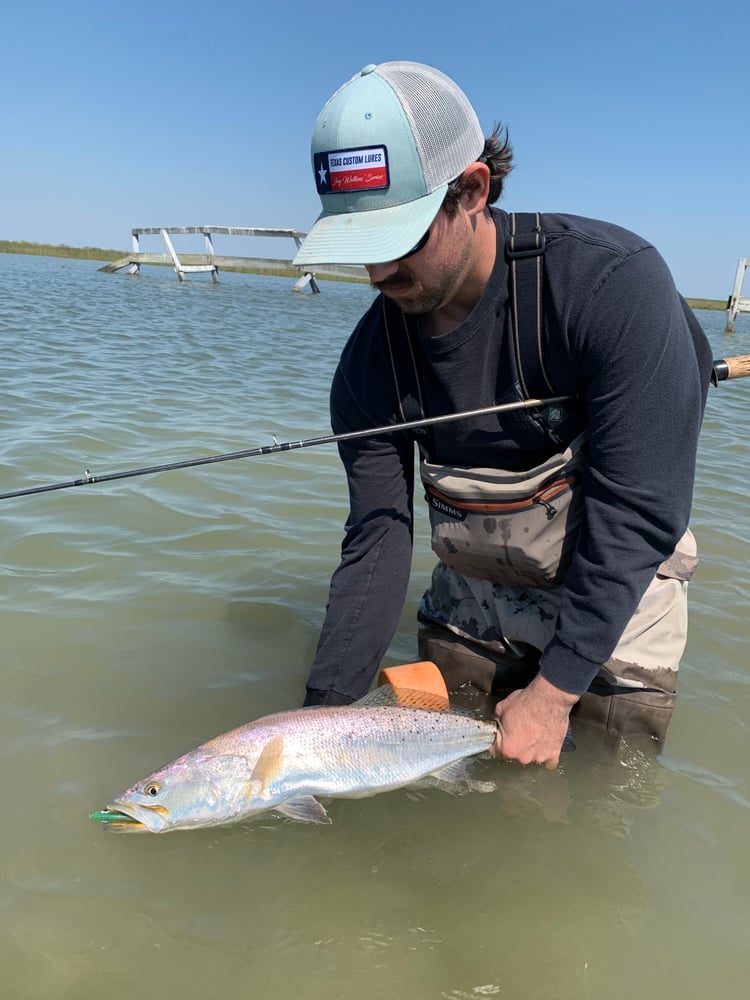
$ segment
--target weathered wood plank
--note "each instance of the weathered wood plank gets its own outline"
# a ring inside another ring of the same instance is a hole
[[[354,265],[337,265],[322,266],[313,268],[294,266],[290,259],[263,258],[217,255],[210,257],[205,254],[184,254],[179,257],[184,265],[208,265],[212,263],[221,269],[264,271],[272,272],[282,270],[293,276],[298,276],[308,271],[321,276],[348,277],[367,281],[367,276],[364,268]],[[142,251],[124,256],[99,268],[101,272],[110,273],[135,265],[173,265],[168,253],[151,253]]]
[[[186,235],[193,234],[202,235],[206,233],[222,235],[239,236],[263,236],[282,237],[303,240],[307,234],[294,229],[263,228],[213,226],[203,226],[189,227],[157,227],[135,228],[130,231],[133,236],[148,235],[162,235],[163,230],[172,235]]]

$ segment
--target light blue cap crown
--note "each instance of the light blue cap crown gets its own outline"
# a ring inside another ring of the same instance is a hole
[[[364,264],[394,260],[408,252],[424,235],[440,209],[448,184],[481,155],[485,141],[478,119],[466,96],[449,77],[431,67],[414,62],[391,62],[367,66],[334,94],[318,116],[311,143],[313,168],[323,210],[293,262],[300,265],[330,263]]]

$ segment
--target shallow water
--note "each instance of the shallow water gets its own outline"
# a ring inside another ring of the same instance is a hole
[[[504,768],[498,792],[454,798],[436,790],[330,803],[331,827],[304,826],[271,817],[240,826],[161,837],[109,835],[87,816],[136,778],[209,737],[264,713],[300,703],[346,516],[345,485],[333,445],[0,502],[0,660],[3,682],[0,731],[3,848],[0,854],[0,959],[4,996],[28,999],[163,996],[190,1000],[221,993],[256,997],[579,998],[747,997],[750,881],[746,852],[750,783],[747,775],[750,687],[746,650],[750,636],[749,379],[712,388],[702,440],[693,522],[703,558],[691,590],[691,633],[666,750],[658,760],[632,745],[613,761],[585,743],[554,773],[483,761],[479,771]],[[148,269],[141,278],[102,275],[91,262],[2,255],[0,259],[0,492],[208,455],[328,433],[327,390],[339,350],[371,294],[365,287],[324,283],[321,296],[291,294],[289,280],[226,274],[218,287],[201,278],[180,285],[169,269]],[[387,662],[414,659],[413,619],[432,562],[422,530],[407,607]],[[724,313],[699,313],[718,357],[750,352],[750,317],[741,316],[734,335],[723,334]]]

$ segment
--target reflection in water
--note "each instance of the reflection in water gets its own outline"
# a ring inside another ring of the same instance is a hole
[[[606,739],[597,727],[574,719],[570,736],[565,743],[570,747],[562,753],[559,767],[552,771],[536,765],[521,767],[515,762],[494,761],[489,755],[477,759],[472,776],[478,790],[488,792],[491,788],[503,812],[517,816],[536,816],[549,823],[569,822],[575,810],[584,812],[596,827],[618,836],[627,836],[638,810],[657,806],[667,776],[660,762],[660,744],[648,736],[630,736],[620,739]],[[452,693],[452,702],[487,719],[492,717],[495,700],[469,684]]]

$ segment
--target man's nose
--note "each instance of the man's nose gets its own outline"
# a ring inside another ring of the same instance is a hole
[[[370,281],[374,284],[382,282],[395,273],[398,269],[398,262],[394,261],[365,265]]]

